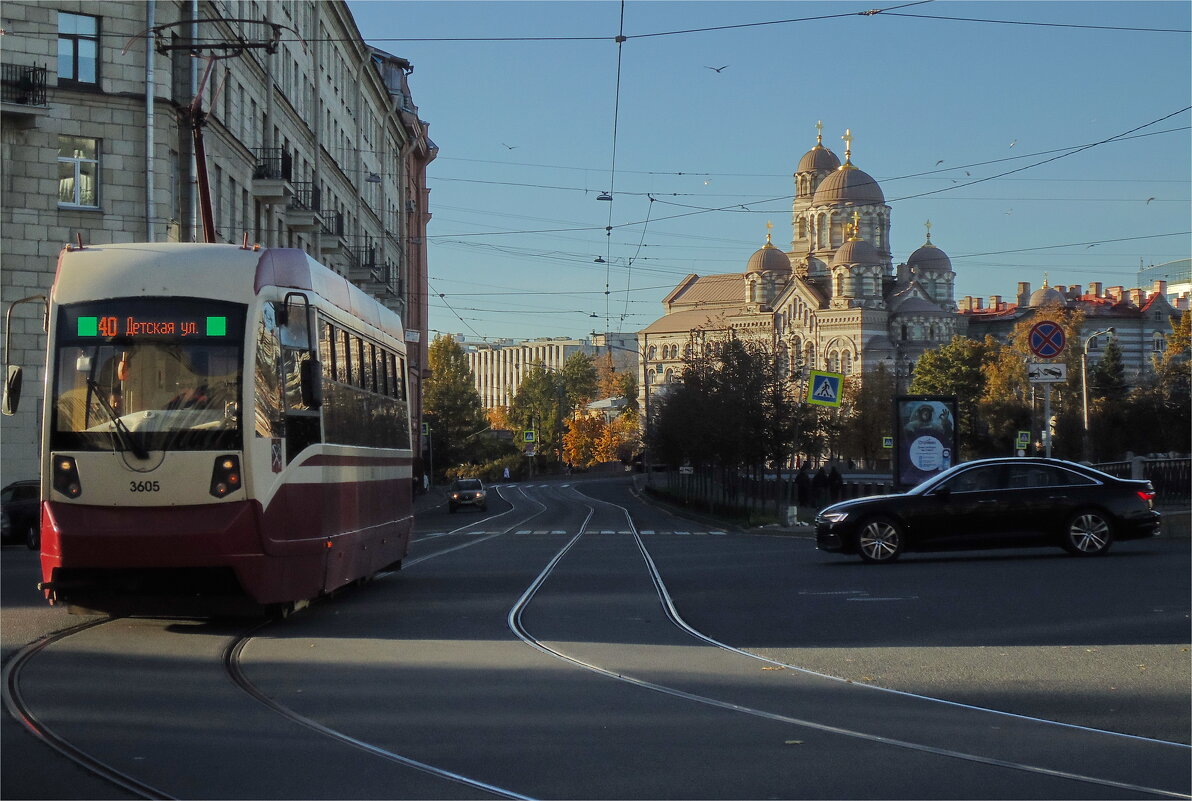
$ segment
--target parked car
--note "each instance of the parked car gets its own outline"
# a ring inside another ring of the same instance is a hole
[[[889,563],[905,552],[1006,547],[1059,546],[1077,556],[1096,556],[1106,554],[1114,541],[1151,537],[1159,532],[1160,514],[1153,509],[1154,492],[1150,481],[1119,479],[1084,465],[1055,459],[1033,458],[1003,458],[972,461],[954,466],[905,493],[848,500],[823,508],[816,517],[817,550],[859,555],[866,562]]]
[[[487,511],[487,493],[480,479],[470,478],[472,479],[457,479],[453,481],[449,495],[449,512],[454,513],[460,506],[474,506],[483,511]]]
[[[38,480],[19,480],[6,485],[0,492],[0,508],[2,508],[4,521],[3,539],[23,541],[30,550],[37,550],[40,546],[40,485]]]

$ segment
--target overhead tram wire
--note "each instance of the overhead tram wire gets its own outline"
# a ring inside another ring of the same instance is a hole
[[[624,32],[625,0],[621,0],[620,6],[618,34],[615,40],[617,45],[613,120],[612,129],[611,158],[608,196],[609,208],[606,228],[605,267],[606,272],[605,283],[605,329],[609,330],[610,314],[610,284],[612,256],[611,251],[611,236],[613,229],[613,214],[616,195],[615,188],[617,148],[619,117],[623,47],[626,38]]]

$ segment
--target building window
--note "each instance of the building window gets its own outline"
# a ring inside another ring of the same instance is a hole
[[[98,208],[99,153],[99,140],[72,136],[59,136],[58,172],[59,176],[59,206],[68,206],[88,208]]]
[[[99,23],[98,17],[62,12],[58,12],[58,76],[60,84],[79,84],[96,85],[98,81]]]
[[[1159,332],[1155,332],[1152,336],[1152,351],[1157,354],[1161,354],[1166,351],[1167,347],[1165,336]]]

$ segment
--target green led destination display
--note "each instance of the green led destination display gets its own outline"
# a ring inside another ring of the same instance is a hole
[[[106,338],[147,336],[178,336],[182,337],[198,334],[208,337],[227,337],[227,316],[209,316],[202,319],[147,319],[130,316],[123,317],[113,316],[98,317],[94,316],[79,316],[77,323],[77,333],[79,337],[99,337]]]
[[[243,306],[226,302],[185,298],[136,298],[89,302],[62,307],[59,317],[59,335],[73,339],[111,341],[132,341],[143,339],[184,341],[190,339],[241,339],[244,329]]]

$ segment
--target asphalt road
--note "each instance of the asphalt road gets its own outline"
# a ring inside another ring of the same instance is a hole
[[[45,648],[20,671],[20,692],[41,720],[78,748],[165,796],[219,798],[1114,798],[1187,797],[1190,789],[1189,547],[1186,539],[1119,543],[1106,559],[1082,560],[1046,550],[909,556],[895,565],[877,567],[815,551],[811,540],[721,529],[677,518],[630,495],[625,480],[591,480],[498,487],[487,513],[425,509],[406,568],[246,635],[245,625],[143,620],[108,621]],[[5,798],[134,798],[57,756],[7,716],[0,793]],[[5,661],[42,634],[80,621],[39,605],[33,555],[20,548],[3,549],[2,628]]]

